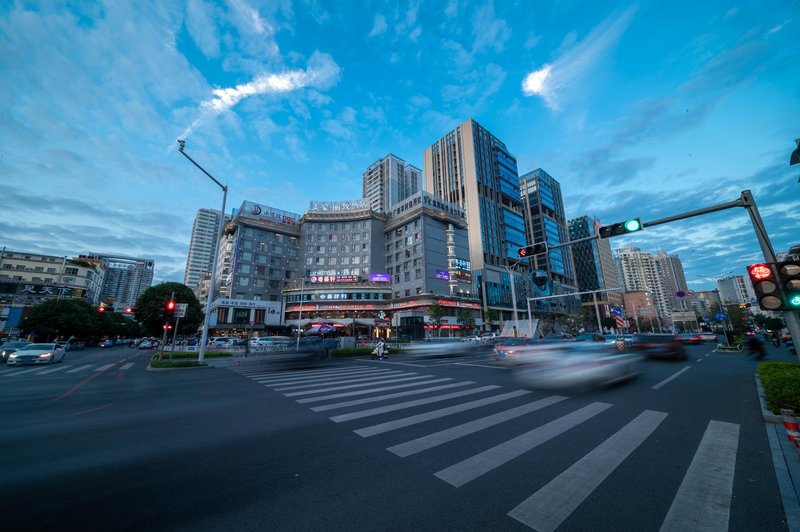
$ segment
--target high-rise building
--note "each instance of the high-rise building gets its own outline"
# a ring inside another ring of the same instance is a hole
[[[614,307],[621,307],[623,300],[623,290],[618,280],[609,239],[595,239],[571,245],[577,283],[579,291],[601,290],[617,288],[621,290],[609,290],[596,295],[598,304]],[[600,219],[583,216],[568,221],[570,240],[577,240],[595,235],[595,227],[600,226]],[[584,305],[594,304],[592,294],[585,294],[580,297]],[[606,311],[605,316],[610,316]]]
[[[396,204],[421,190],[422,175],[419,169],[392,154],[388,154],[371,165],[362,175],[363,187],[363,195],[369,208],[373,211],[381,213],[389,213]]]
[[[80,257],[102,261],[107,268],[99,300],[113,303],[115,308],[122,308],[135,305],[140,295],[152,285],[154,270],[154,263],[153,259],[138,258],[122,255],[95,253],[91,253]]]
[[[678,255],[670,255],[662,250],[655,255],[656,268],[661,279],[665,294],[665,298],[670,311],[685,311],[691,308],[688,292],[688,288],[682,264]],[[680,292],[685,295],[679,296]]]
[[[691,301],[694,310],[699,313],[704,317],[710,317],[714,310],[720,310],[722,306],[719,292],[716,289],[711,291],[697,291]]]
[[[512,319],[511,277],[508,268],[518,260],[517,249],[527,244],[516,159],[501,140],[472,119],[468,119],[424,151],[424,166],[425,191],[465,210],[467,219],[471,270],[473,275],[474,291],[481,298],[484,311],[492,309],[501,313],[500,318],[504,320]],[[521,265],[514,275],[519,315],[524,314],[524,298],[527,293],[527,265]]]
[[[542,295],[557,295],[577,292],[577,288],[571,250],[568,246],[553,248],[569,241],[569,234],[560,183],[541,168],[520,176],[520,186],[528,237],[531,243],[547,242],[549,252],[532,258],[536,270],[545,271],[552,288]],[[577,298],[562,297],[533,302],[532,308],[559,314],[567,313],[577,306]]]
[[[656,262],[652,254],[633,247],[627,247],[615,251],[615,259],[618,275],[622,282],[626,292],[646,292],[652,299],[660,317],[667,318],[671,314],[669,306],[666,300],[663,282],[656,265]]]
[[[193,289],[197,286],[205,274],[211,271],[212,263],[219,233],[219,228],[222,218],[219,210],[202,208],[198,210],[194,221],[183,281],[185,285]]]
[[[727,276],[717,280],[717,286],[719,291],[719,295],[723,305],[744,304],[757,302],[752,285],[748,279],[741,275],[736,275],[732,276]]]

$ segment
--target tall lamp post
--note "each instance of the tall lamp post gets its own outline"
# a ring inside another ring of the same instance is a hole
[[[227,197],[228,187],[222,184],[189,156],[185,151],[185,140],[178,138],[179,152],[183,155],[223,190],[223,195],[220,225],[215,246],[211,268],[211,276],[208,293],[198,355],[198,361],[202,363],[204,359],[211,313],[211,306],[214,298],[215,280],[216,275],[219,246],[221,242],[225,218],[226,201]]]

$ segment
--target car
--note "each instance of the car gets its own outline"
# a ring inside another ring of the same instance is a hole
[[[266,337],[254,338],[250,340],[249,345],[250,349],[256,350],[271,351],[285,350],[289,348],[292,343],[296,343],[296,339],[293,339],[287,336],[268,336]]]
[[[636,340],[637,344],[636,349],[642,353],[645,357],[652,359],[662,359],[687,360],[687,355],[684,346],[680,341],[676,340],[674,335],[670,334],[636,334]]]
[[[115,346],[115,342],[112,340],[103,340],[99,345],[100,348],[111,348]]]
[[[688,345],[696,345],[701,343],[701,339],[698,333],[682,333],[675,335],[675,340]]]
[[[26,364],[51,364],[57,362],[63,362],[65,355],[65,350],[59,344],[53,343],[32,343],[19,348],[8,356],[7,365],[12,366]]]
[[[593,342],[605,342],[606,340],[604,336],[597,333],[583,333],[579,334],[575,337],[575,341],[583,342],[584,341]]]
[[[462,341],[469,342],[479,342],[484,341],[484,338],[480,336],[476,335],[470,335],[472,336],[468,336],[461,338]]]
[[[209,345],[218,348],[230,348],[235,346],[238,339],[234,337],[214,337],[209,341]]]
[[[536,340],[525,337],[501,337],[495,340],[493,354],[495,361],[506,363],[515,363],[522,353],[530,351],[530,346],[536,344]]]
[[[710,332],[703,332],[699,334],[699,337],[701,341],[714,341],[714,342],[718,341],[718,336],[716,333]]]
[[[7,360],[9,355],[15,352],[19,349],[29,344],[29,342],[19,341],[11,341],[3,343],[0,347],[0,362],[5,363]]]
[[[138,348],[141,349],[148,349],[153,347],[153,343],[148,339],[142,339],[139,343]]]

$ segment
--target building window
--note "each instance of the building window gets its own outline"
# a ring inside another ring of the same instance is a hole
[[[405,292],[405,297],[409,297],[410,295],[410,289],[406,289]]]
[[[411,280],[410,276],[410,272],[405,272],[404,275],[404,282],[407,282]]]
[[[78,275],[78,268],[68,267],[64,269],[66,275]]]

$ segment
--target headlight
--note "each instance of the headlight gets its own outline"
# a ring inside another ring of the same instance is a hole
[[[46,358],[52,355],[52,353],[48,353],[43,353],[38,356],[41,358]]]
[[[13,353],[8,356],[9,359],[16,359],[17,357],[17,355]]]

